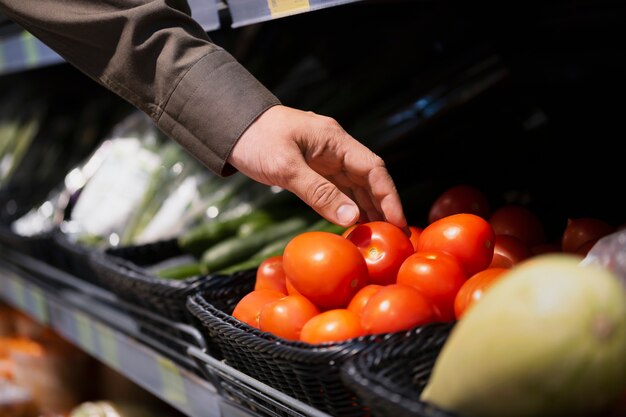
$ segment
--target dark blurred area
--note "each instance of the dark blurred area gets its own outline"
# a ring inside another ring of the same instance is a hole
[[[626,3],[617,1],[480,2],[442,1],[368,1],[312,12],[236,30],[233,44],[219,32],[213,37],[234,53],[285,102],[283,103],[335,117],[349,132],[383,156],[400,189],[405,191],[407,215],[415,223],[424,224],[427,208],[437,194],[450,185],[461,182],[475,184],[490,194],[495,205],[505,202],[520,202],[536,210],[557,233],[563,226],[567,217],[594,216],[619,224],[626,220],[625,206],[617,190],[621,181],[622,154],[615,149],[624,132],[622,112],[626,86],[624,75],[626,68]]]

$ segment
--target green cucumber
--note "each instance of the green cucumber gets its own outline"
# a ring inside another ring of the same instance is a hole
[[[250,232],[270,223],[274,222],[273,216],[264,211],[255,211],[240,217],[225,220],[213,219],[191,229],[178,238],[178,243],[182,250],[200,257],[208,248],[221,241],[236,235],[240,233],[245,236],[245,230],[249,228]]]
[[[247,259],[247,260],[231,265],[217,271],[218,274],[229,275],[233,274],[237,272],[244,271],[250,269],[256,269],[260,265],[261,261],[254,259]]]
[[[239,226],[236,231],[236,235],[239,237],[245,237],[253,234],[260,230],[261,230],[279,221],[272,215],[263,211],[257,211],[252,213],[248,216],[244,220]]]
[[[193,276],[202,275],[206,275],[206,271],[204,270],[203,265],[199,262],[193,262],[185,264],[177,265],[162,269],[155,272],[155,275],[160,278],[171,279],[175,280],[188,278]]]
[[[209,273],[221,270],[227,267],[244,260],[257,252],[267,244],[299,230],[304,230],[310,223],[310,217],[304,216],[295,216],[266,227],[245,237],[234,236],[221,241],[208,249],[202,254],[201,262]]]

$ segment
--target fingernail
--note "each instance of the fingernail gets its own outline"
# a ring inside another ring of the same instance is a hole
[[[355,206],[351,205],[343,204],[345,205],[341,205],[337,211],[337,215],[339,222],[343,225],[348,225],[353,223],[358,215],[358,211]]]

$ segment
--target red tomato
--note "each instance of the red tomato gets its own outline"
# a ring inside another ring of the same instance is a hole
[[[587,242],[578,247],[576,251],[575,250],[575,254],[585,257],[594,245],[597,243],[598,239],[594,239],[594,240],[587,241]]]
[[[335,309],[323,312],[313,317],[303,325],[301,332],[300,340],[307,343],[314,344],[329,342],[339,342],[364,335],[365,332],[360,322],[360,317],[352,311],[345,309]]]
[[[398,270],[404,260],[414,252],[414,247],[409,237],[398,227],[390,223],[383,221],[373,221],[360,224],[349,233],[347,239],[356,245],[362,253],[367,265],[369,276],[369,282],[374,284],[385,285],[390,284],[395,282]]]
[[[342,237],[347,238],[347,236],[359,225],[358,223],[351,226],[350,226],[344,230],[341,234]]]
[[[527,244],[515,236],[509,235],[496,235],[495,240],[494,253],[492,261],[489,267],[498,267],[509,268],[515,265],[521,261],[533,256],[533,253]]]
[[[445,251],[456,257],[462,264],[468,277],[489,266],[493,257],[495,234],[488,221],[481,217],[470,213],[459,213],[442,218],[428,225],[422,232],[418,241],[418,247],[416,252],[434,251]]]
[[[377,284],[368,284],[362,288],[356,293],[348,304],[347,309],[352,311],[360,316],[362,312],[370,297],[379,290],[384,287]]]
[[[262,289],[273,289],[281,292],[287,294],[286,280],[285,273],[283,268],[282,255],[276,255],[263,260],[257,269],[254,290]]]
[[[474,303],[478,302],[486,290],[495,282],[500,279],[504,272],[508,271],[508,268],[488,268],[478,272],[468,279],[459,290],[455,298],[454,305],[455,315],[458,321]]]
[[[287,292],[288,295],[294,295],[296,294],[301,295],[293,286],[291,282],[292,281],[286,280],[286,284]]]
[[[419,237],[423,229],[416,226],[409,226],[409,229],[411,233],[410,237],[409,237],[411,242],[413,246],[414,251],[415,251],[417,247],[417,243],[419,239]]]
[[[454,214],[463,213],[469,213],[477,215],[487,220],[491,212],[490,204],[487,197],[482,190],[470,185],[460,184],[449,188],[436,198],[429,210],[428,219],[429,224],[444,217]]]
[[[262,308],[266,303],[278,300],[279,299],[285,297],[285,294],[279,291],[266,289],[252,291],[246,295],[238,302],[233,311],[232,316],[241,321],[253,327],[259,328],[259,315]]]
[[[442,251],[422,251],[413,254],[405,260],[398,273],[397,283],[411,286],[427,297],[433,305],[441,322],[452,322],[455,318],[454,309],[454,299],[459,289],[468,277],[465,272],[462,265],[457,258],[450,254]]]
[[[367,283],[368,279],[367,265],[359,249],[349,240],[333,233],[320,231],[302,232],[289,241],[283,252],[283,265],[288,281],[295,290],[310,300],[321,309],[325,310],[346,307],[354,294]]]
[[[288,295],[264,305],[259,314],[259,326],[262,331],[269,332],[279,337],[290,340],[299,340],[302,326],[313,317],[320,313],[320,310],[310,301],[306,297],[299,295]]]
[[[509,204],[500,207],[493,212],[488,221],[497,235],[511,235],[516,237],[523,241],[530,247],[546,242],[546,235],[543,223],[537,215],[531,210],[524,206],[513,204]]]
[[[563,252],[572,253],[576,253],[580,247],[590,241],[596,241],[602,237],[614,232],[616,228],[610,224],[600,219],[587,217],[568,219],[567,224],[563,232],[561,239],[561,248]]]
[[[428,299],[416,289],[410,286],[402,284],[391,284],[384,287],[371,296],[362,313],[361,322],[366,334],[388,333],[406,330],[416,326],[431,323],[436,320],[436,312]]]

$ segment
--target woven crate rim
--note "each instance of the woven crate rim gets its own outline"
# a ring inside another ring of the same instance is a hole
[[[106,251],[99,252],[95,251],[89,255],[89,260],[96,270],[108,269],[126,278],[150,285],[167,288],[174,290],[193,290],[203,283],[207,279],[212,279],[215,275],[198,275],[182,279],[173,279],[161,278],[148,272],[129,260],[111,254]]]
[[[187,305],[191,312],[204,325],[215,325],[199,315],[206,314],[225,325],[235,329],[239,336],[258,346],[268,354],[288,360],[295,355],[307,355],[308,359],[317,359],[321,363],[327,363],[330,355],[339,360],[343,357],[350,357],[367,350],[384,342],[384,344],[392,343],[396,340],[401,340],[414,333],[419,333],[439,327],[438,323],[429,324],[415,327],[406,331],[362,336],[339,342],[328,342],[320,344],[311,344],[304,342],[284,339],[270,333],[262,331],[236,319],[231,315],[215,307],[204,299],[201,291],[188,296]]]
[[[379,367],[380,371],[387,369],[394,365],[401,365],[407,357],[409,360],[419,354],[423,347],[416,344],[413,338],[415,332],[394,346],[390,346],[385,349],[378,347],[349,359],[342,365],[341,372],[343,381],[362,397],[366,397],[367,401],[370,405],[376,404],[375,409],[390,407],[403,410],[408,415],[435,417],[462,417],[419,399],[419,393],[408,387],[403,387],[393,383],[388,377],[381,377],[380,372],[370,370],[374,367]],[[442,324],[442,329],[447,333],[441,333],[446,339],[455,323]],[[439,348],[443,346],[444,340]]]

